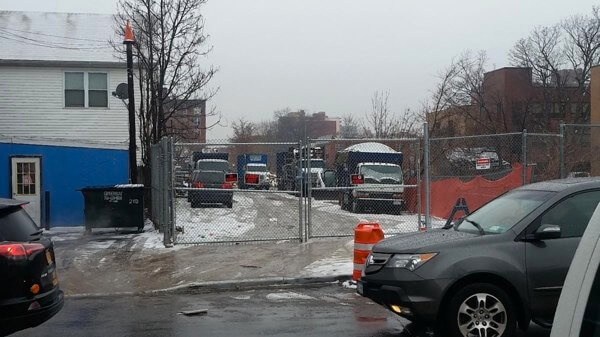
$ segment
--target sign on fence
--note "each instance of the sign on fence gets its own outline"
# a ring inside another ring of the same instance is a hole
[[[491,168],[491,162],[490,158],[478,158],[476,161],[476,169],[479,170],[486,170]]]

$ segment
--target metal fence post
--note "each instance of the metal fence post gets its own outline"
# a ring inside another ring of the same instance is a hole
[[[298,196],[299,196],[298,200],[299,206],[298,204],[299,221],[298,225],[299,231],[299,242],[305,242],[303,227],[304,223],[303,222],[303,209],[302,205],[303,201],[303,189],[302,184],[303,186],[302,173],[302,141],[300,141],[298,145],[299,152],[299,157],[297,165],[297,175],[295,181],[295,187],[299,192]]]
[[[560,128],[560,143],[559,147],[560,155],[560,177],[561,179],[565,178],[565,148],[564,150],[565,144],[565,124],[561,121]]]
[[[527,181],[527,130],[523,128],[522,137],[522,185],[526,185]]]
[[[306,175],[308,176],[307,189],[307,217],[306,224],[307,232],[306,230],[307,239],[310,239],[312,236],[312,179],[311,167],[312,163],[311,164],[312,156],[311,150],[312,148],[311,143],[311,139],[307,137],[306,141],[307,155],[307,171]]]
[[[161,154],[161,208],[160,206],[161,212],[160,216],[161,220],[161,224],[164,229],[164,234],[163,243],[166,247],[170,247],[172,244],[172,236],[173,234],[169,225],[169,216],[168,211],[169,207],[168,198],[168,188],[167,186],[169,177],[168,174],[168,161],[169,157],[168,152],[168,145],[167,140],[168,139],[164,138],[160,140]]]
[[[174,185],[174,164],[173,166],[174,158],[174,149],[173,138],[169,137],[167,141],[168,156],[167,157],[167,166],[168,188],[167,192],[168,200],[168,226],[170,230],[171,238],[171,242],[174,243],[175,239],[174,234],[175,236],[175,199],[174,192],[175,194]]]
[[[430,152],[430,143],[428,125],[426,121],[423,126],[424,138],[424,159],[425,191],[425,223],[427,231],[431,228],[430,203],[430,164],[429,160]]]
[[[421,174],[420,169],[421,171],[420,161],[421,163],[421,145],[419,139],[413,143],[416,150],[412,152],[415,153],[417,182],[416,181],[417,189],[417,209],[418,217],[417,221],[418,225],[418,230],[422,224],[422,199],[421,201],[422,196],[421,191],[422,187]]]

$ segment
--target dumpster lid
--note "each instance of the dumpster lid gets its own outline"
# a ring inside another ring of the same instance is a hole
[[[130,188],[144,188],[144,184],[117,184],[115,185],[108,185],[90,186],[86,186],[78,190],[79,191],[97,190],[114,189],[119,188],[117,189]]]

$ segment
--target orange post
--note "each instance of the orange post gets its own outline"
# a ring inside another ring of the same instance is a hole
[[[372,249],[373,245],[380,241],[384,238],[384,234],[378,223],[361,223],[355,228],[354,251],[354,261],[353,280],[355,281],[359,280],[364,269],[367,258]]]

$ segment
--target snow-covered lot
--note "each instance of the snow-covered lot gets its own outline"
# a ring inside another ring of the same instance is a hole
[[[286,240],[297,239],[299,235],[299,229],[298,198],[292,195],[280,193],[242,192],[235,192],[233,209],[216,206],[208,206],[200,208],[191,208],[186,199],[176,199],[176,226],[183,231],[177,234],[177,243],[189,243],[258,240]],[[311,235],[315,237],[334,236],[351,236],[355,227],[361,222],[376,222],[380,224],[386,235],[418,231],[419,218],[417,214],[404,214],[398,215],[371,213],[363,213],[357,214],[342,210],[336,201],[328,200],[312,200],[311,212],[312,222]],[[438,219],[433,219],[433,227],[441,227],[445,221]]]

